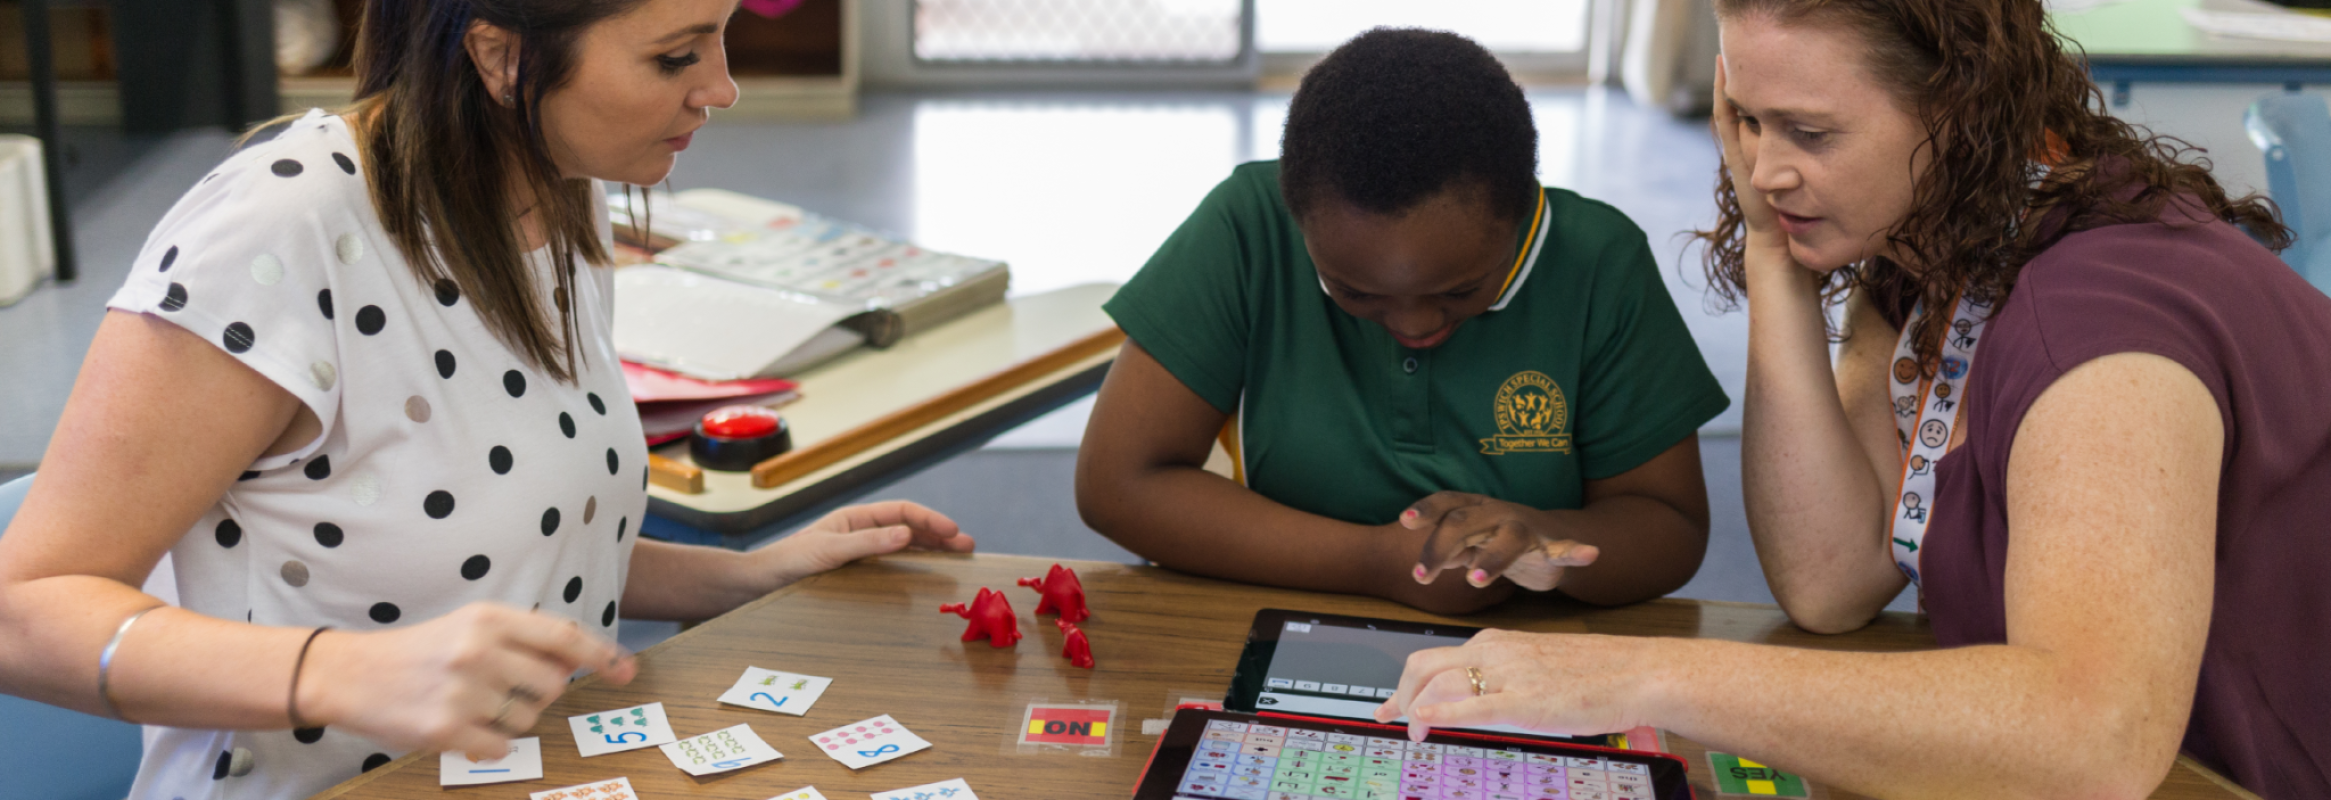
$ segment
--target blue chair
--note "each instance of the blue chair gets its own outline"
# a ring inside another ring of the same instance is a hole
[[[2,796],[64,800],[120,800],[128,794],[143,750],[139,727],[0,694],[0,776],[6,776]],[[0,485],[0,531],[4,531],[29,489],[34,476],[28,475]]]
[[[2331,110],[2320,95],[2286,92],[2261,97],[2245,113],[2245,127],[2252,141],[2263,151],[2270,193],[2283,212],[2284,222],[2294,230],[2295,244],[2281,254],[2285,261],[2317,288],[2331,294]]]

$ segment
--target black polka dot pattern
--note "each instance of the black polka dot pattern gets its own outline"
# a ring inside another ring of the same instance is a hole
[[[174,282],[168,285],[165,295],[160,304],[162,310],[168,312],[175,312],[183,309],[186,305],[188,298],[187,288],[183,285]]]
[[[606,459],[608,471],[611,476],[619,474],[619,457],[617,451],[613,448],[606,449]]]
[[[239,476],[238,481],[247,481],[258,477],[262,474],[257,471],[245,471]]]
[[[334,320],[334,311],[330,289],[320,290],[317,298],[317,302],[323,317],[327,320]]]
[[[489,557],[481,554],[472,556],[463,563],[460,572],[464,579],[474,581],[481,579],[487,574],[491,567],[491,561]]]
[[[616,538],[619,543],[623,540],[626,530],[628,522],[628,517],[623,517],[619,519],[619,523],[616,534]]]
[[[158,268],[158,272],[167,272],[173,265],[179,254],[179,247],[173,246],[166,251],[159,264]]]
[[[356,174],[356,166],[352,160],[347,156],[338,152],[333,152],[332,157],[336,165],[340,168],[347,174],[352,175]]]
[[[366,757],[362,765],[362,772],[368,772],[379,767],[387,764],[394,759],[383,753],[374,753]]]
[[[369,336],[376,335],[384,329],[387,319],[384,311],[376,305],[366,305],[357,311],[356,322],[358,331],[364,335]]]
[[[567,412],[561,412],[558,417],[559,428],[564,436],[569,439],[575,438],[576,434],[576,429],[574,420]]]
[[[271,166],[271,170],[275,175],[288,178],[300,175],[304,170],[303,165],[294,159],[282,159],[274,162]]]
[[[227,326],[222,336],[222,343],[229,352],[238,355],[249,351],[255,346],[256,340],[255,332],[251,326],[242,322],[234,322]]]
[[[374,621],[381,624],[391,624],[401,618],[401,609],[393,603],[385,602],[379,602],[369,608],[369,617]]]
[[[331,466],[328,456],[319,456],[304,467],[303,472],[310,480],[322,481],[331,475]]]
[[[456,360],[453,354],[443,349],[435,351],[434,358],[436,368],[442,379],[450,379],[456,371]]]
[[[501,446],[495,446],[489,452],[489,465],[493,472],[499,475],[507,475],[513,466],[513,455],[507,447]]]
[[[344,532],[338,525],[328,522],[318,522],[313,529],[313,535],[318,544],[326,548],[336,548],[344,542]]]
[[[583,586],[581,577],[571,577],[565,586],[562,595],[565,602],[572,603],[579,599]]]
[[[431,519],[445,519],[453,512],[455,505],[455,497],[450,493],[443,490],[432,491],[424,500],[424,511]]]
[[[224,519],[217,524],[214,529],[214,537],[218,544],[224,548],[234,548],[242,541],[243,532],[240,525],[234,519]]]
[[[456,304],[460,298],[459,285],[449,279],[438,279],[433,286],[435,296],[440,305],[450,307]]]
[[[611,627],[616,618],[617,606],[615,602],[611,601],[606,605],[602,615],[602,627]]]
[[[607,413],[605,404],[599,396],[594,393],[587,393],[586,396],[589,404],[596,414],[603,416]]]
[[[211,779],[215,781],[223,780],[228,777],[232,761],[232,751],[221,751],[215,764]]]
[[[508,370],[503,377],[504,388],[511,398],[517,398],[522,397],[526,390],[526,380],[524,375],[516,370]]]
[[[546,510],[542,515],[540,526],[542,535],[549,536],[554,535],[560,524],[560,512],[555,506]]]
[[[325,730],[323,727],[298,728],[292,731],[295,740],[303,744],[314,744],[322,738]]]

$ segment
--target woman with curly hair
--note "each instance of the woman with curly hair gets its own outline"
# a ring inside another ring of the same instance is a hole
[[[1723,38],[1714,123],[1724,150],[1717,229],[1704,233],[1712,284],[1729,298],[1747,297],[1752,330],[1742,458],[1751,529],[1774,594],[1798,625],[1827,633],[1863,626],[1909,583],[1917,585],[1942,651],[1888,655],[1820,652],[1719,642],[1490,633],[1466,646],[1418,654],[1383,717],[1406,711],[1419,727],[1510,723],[1561,733],[1653,725],[1877,796],[2145,796],[2182,751],[2268,797],[2331,797],[2331,686],[2318,673],[2331,654],[2331,538],[2318,535],[2331,508],[2331,408],[2320,387],[2331,370],[2331,303],[2271,255],[2290,238],[2265,200],[2228,197],[2189,150],[2111,119],[2076,57],[2063,52],[2038,0],[1717,0]],[[1834,364],[1825,310],[1845,306]]]

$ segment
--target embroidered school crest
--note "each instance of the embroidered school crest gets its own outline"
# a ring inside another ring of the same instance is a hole
[[[1502,384],[1494,398],[1494,420],[1500,432],[1499,436],[1481,440],[1482,453],[1493,455],[1520,452],[1571,453],[1573,447],[1568,429],[1569,415],[1567,404],[1559,387],[1553,379],[1537,371],[1524,371],[1515,374]]]

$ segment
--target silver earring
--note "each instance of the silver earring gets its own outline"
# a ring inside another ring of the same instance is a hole
[[[514,106],[516,102],[515,91],[507,89],[503,93],[501,99],[504,106]]]

